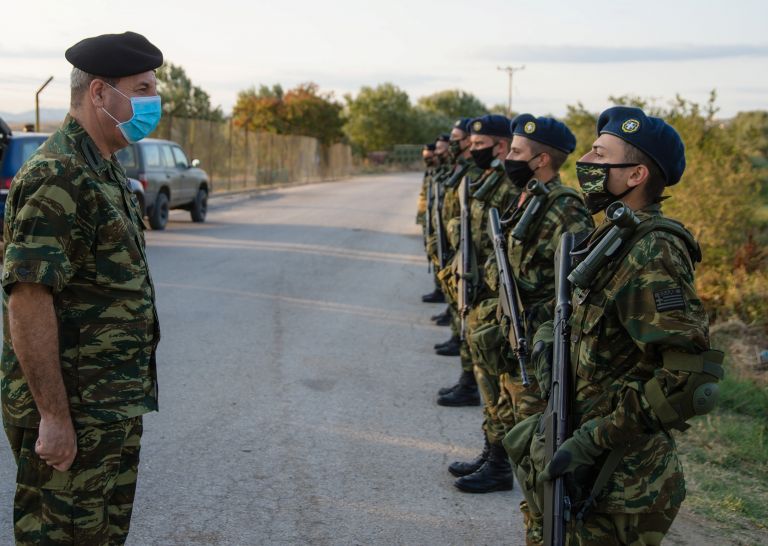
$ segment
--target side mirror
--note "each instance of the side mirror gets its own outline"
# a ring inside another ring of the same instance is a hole
[[[199,159],[193,159],[191,163],[191,167],[195,168],[199,167],[200,163]]]

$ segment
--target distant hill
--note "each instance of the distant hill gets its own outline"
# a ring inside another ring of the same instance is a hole
[[[0,117],[12,126],[35,122],[35,110],[30,110],[24,112],[16,113],[0,112]],[[41,124],[57,124],[61,122],[69,110],[61,108],[41,108],[40,112]]]

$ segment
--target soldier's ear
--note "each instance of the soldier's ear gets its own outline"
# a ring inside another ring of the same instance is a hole
[[[634,187],[647,182],[650,173],[646,165],[640,164],[630,168],[632,169],[629,177],[626,184],[630,187]]]

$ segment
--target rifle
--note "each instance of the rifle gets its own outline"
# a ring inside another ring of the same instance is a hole
[[[519,363],[522,385],[527,388],[530,384],[526,369],[528,361],[528,350],[524,324],[519,302],[519,295],[516,283],[510,271],[510,267],[507,260],[505,240],[502,233],[498,209],[494,207],[490,209],[489,214],[488,232],[493,244],[499,275],[499,299],[503,314],[512,320],[509,336],[510,343]]]
[[[442,184],[437,180],[433,180],[434,188],[433,208],[432,215],[437,247],[437,257],[440,270],[446,267],[447,242],[445,231],[443,227],[442,214],[443,198],[444,200]]]
[[[572,252],[574,245],[574,234],[568,232],[561,235],[558,253],[555,258],[556,280],[556,302],[554,324],[554,338],[552,366],[552,382],[547,409],[544,416],[545,436],[545,463],[551,461],[556,451],[570,435],[570,400],[571,392],[570,369],[570,332],[569,319],[572,313],[571,288],[568,276],[572,265]],[[549,546],[563,546],[565,542],[565,527],[570,518],[571,502],[566,490],[563,475],[544,485],[544,545]]]
[[[430,238],[432,234],[431,212],[433,207],[434,194],[433,193],[433,185],[434,181],[430,178],[430,181],[426,189],[426,208],[424,216],[424,238],[425,246],[428,246]],[[431,261],[429,255],[427,255],[428,263],[428,272],[431,272]]]
[[[462,181],[459,189],[460,211],[460,221],[461,237],[460,241],[461,267],[458,282],[458,307],[461,321],[460,338],[463,342],[466,338],[466,320],[469,310],[470,302],[471,278],[471,247],[469,191],[470,181],[466,175]]]

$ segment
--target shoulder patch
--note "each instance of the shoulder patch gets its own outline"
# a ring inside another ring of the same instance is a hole
[[[681,287],[654,291],[654,299],[657,312],[663,312],[677,310],[686,310],[685,301]]]

